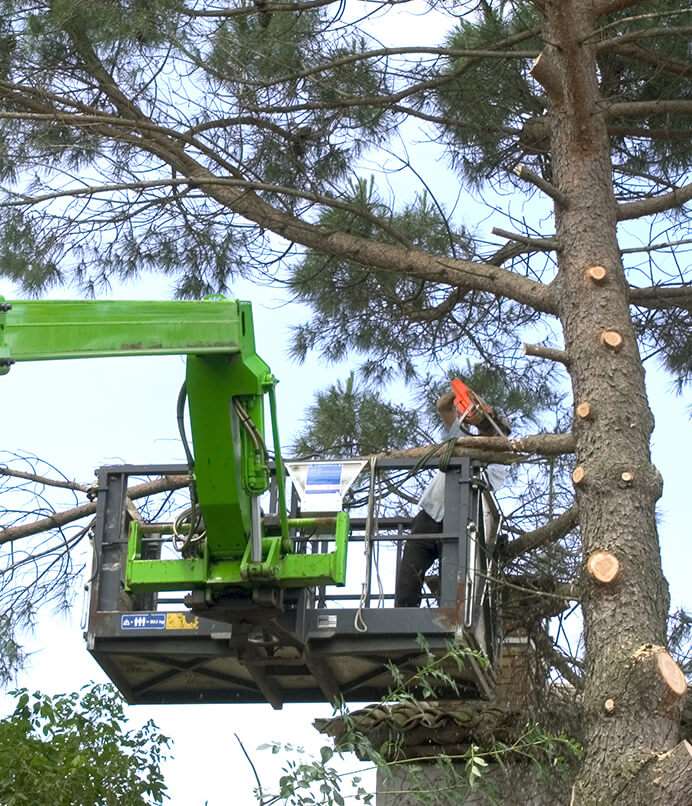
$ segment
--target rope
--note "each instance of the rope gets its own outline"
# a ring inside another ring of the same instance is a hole
[[[359,604],[354,619],[354,629],[361,633],[367,632],[368,627],[363,618],[363,611],[366,607],[371,576],[372,539],[375,523],[375,482],[377,458],[372,454],[369,459],[370,475],[370,482],[368,498],[368,507],[364,538],[365,578],[362,583]]]

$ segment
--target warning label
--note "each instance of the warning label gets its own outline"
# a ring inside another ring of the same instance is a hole
[[[120,625],[122,630],[162,630],[166,628],[166,614],[162,613],[140,613],[136,614],[121,614]]]

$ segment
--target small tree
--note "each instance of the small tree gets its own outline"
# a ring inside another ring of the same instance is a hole
[[[111,685],[92,685],[70,694],[50,696],[24,690],[15,691],[15,708],[13,713],[0,721],[0,801],[7,806],[72,806],[77,803],[92,806],[143,806],[163,803],[166,798],[166,787],[160,768],[169,740],[160,733],[152,720],[136,730],[127,730],[122,700]]]

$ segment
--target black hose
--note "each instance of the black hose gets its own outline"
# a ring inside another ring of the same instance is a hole
[[[187,398],[187,390],[185,381],[183,381],[178,395],[176,408],[178,429],[181,440],[186,457],[190,472],[192,472],[194,465],[194,459],[187,437],[184,419],[185,409],[185,405]]]
[[[197,504],[198,504],[193,473],[195,461],[186,433],[184,417],[185,413],[185,405],[187,398],[187,391],[186,382],[183,381],[178,395],[176,407],[177,421],[179,433],[188,464],[190,475],[190,499],[191,503],[190,514],[190,534],[192,535],[199,526],[201,521],[201,514],[198,510]]]

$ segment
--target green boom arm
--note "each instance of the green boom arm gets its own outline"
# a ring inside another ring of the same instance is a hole
[[[289,525],[284,500],[284,481],[274,402],[275,380],[265,362],[256,354],[251,305],[245,302],[216,299],[200,301],[34,301],[6,302],[0,297],[0,374],[6,374],[14,362],[116,356],[187,354],[186,383],[195,460],[194,471],[196,491],[206,530],[205,548],[200,559],[176,560],[140,560],[141,538],[134,524],[129,540],[128,587],[160,590],[227,585],[249,585],[261,582],[289,586],[344,581],[347,522],[337,516],[337,557],[325,555],[322,564],[315,555],[305,556],[305,568],[301,570],[300,555],[290,557]],[[264,394],[269,395],[279,498],[280,536],[268,539],[263,533],[259,513],[259,496],[269,488],[269,471],[264,443]]]

